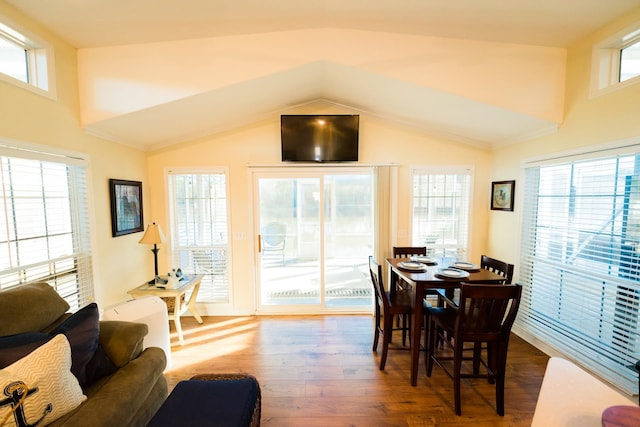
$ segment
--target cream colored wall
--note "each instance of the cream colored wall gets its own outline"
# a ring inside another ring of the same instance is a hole
[[[498,149],[494,152],[491,176],[492,180],[520,179],[520,164],[525,159],[570,150],[585,149],[592,145],[612,142],[640,136],[640,121],[638,117],[640,102],[640,83],[615,92],[592,99],[589,98],[592,46],[605,39],[635,22],[640,21],[640,7],[571,47],[568,52],[566,95],[565,120],[556,134],[531,141]],[[516,209],[514,213],[492,211],[490,215],[489,252],[497,257],[516,263],[516,280],[520,253],[519,244],[521,210],[518,205],[522,195],[522,186],[516,182]]]
[[[233,293],[235,297],[235,307],[214,306],[202,308],[213,314],[253,313],[254,262],[256,243],[252,226],[252,202],[250,198],[249,166],[280,165],[280,115],[274,115],[272,119],[226,134],[191,142],[149,154],[148,164],[152,211],[156,214],[154,218],[166,228],[169,221],[168,204],[166,190],[166,172],[168,168],[222,166],[229,169],[231,234]],[[488,202],[488,177],[490,173],[490,152],[474,147],[431,138],[418,131],[401,127],[377,118],[360,115],[360,164],[383,164],[393,163],[399,165],[399,230],[406,236],[397,242],[398,245],[410,245],[410,174],[412,166],[472,166],[475,170],[475,195],[470,256],[476,259],[485,248],[487,240]],[[313,110],[307,109],[293,113],[312,114],[349,114],[354,112],[326,104]],[[160,252],[160,263],[165,269],[169,268],[168,250]]]
[[[111,234],[108,179],[113,178],[143,181],[144,206],[148,206],[150,200],[146,192],[146,162],[144,153],[124,146],[89,136],[80,128],[77,77],[76,50],[5,3],[0,1],[0,15],[27,31],[53,44],[55,52],[55,67],[57,79],[57,100],[52,100],[0,80],[0,139],[7,139],[84,153],[90,157],[90,196],[92,200],[92,219],[94,230],[94,273],[96,289],[96,300],[101,307],[128,299],[126,291],[145,279],[153,272],[151,254],[147,247],[137,244],[141,233],[116,238],[112,238]]]

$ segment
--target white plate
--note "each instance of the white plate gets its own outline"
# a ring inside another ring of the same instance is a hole
[[[478,270],[480,267],[477,265],[469,262],[465,262],[461,261],[460,262],[456,262],[452,264],[452,267],[463,270]]]
[[[427,265],[417,262],[404,262],[400,261],[402,262],[398,262],[398,267],[409,270],[416,271],[423,271],[427,269]]]
[[[438,270],[438,275],[449,278],[464,278],[469,277],[469,272],[457,269],[451,268],[446,268]]]
[[[414,256],[410,257],[411,262],[412,261],[426,264],[431,265],[436,265],[437,263],[433,258],[426,256]]]

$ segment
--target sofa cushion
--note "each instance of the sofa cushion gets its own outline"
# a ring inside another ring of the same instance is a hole
[[[0,389],[4,392],[2,401],[10,404],[0,405],[0,421],[6,421],[7,426],[24,425],[16,418],[22,416],[32,425],[44,426],[79,406],[86,399],[76,378],[71,372],[71,346],[64,335],[58,335],[26,356],[0,371]],[[16,411],[12,413],[13,406],[19,407]]]
[[[92,383],[95,379],[114,372],[116,368],[101,348],[99,352],[99,315],[96,303],[91,303],[72,315],[48,334],[44,333],[27,333],[4,337],[0,337],[0,369],[23,357],[48,341],[58,334],[65,334],[71,346],[72,364],[71,370],[83,388]]]
[[[143,350],[143,342],[144,338],[148,333],[148,325],[144,323],[131,322],[127,321],[101,321],[100,325],[101,329],[100,338],[100,342],[109,358],[117,367],[121,368],[140,355]]]
[[[26,332],[39,332],[59,318],[70,308],[68,303],[47,283],[33,283],[23,285],[0,292],[0,336],[11,335]]]

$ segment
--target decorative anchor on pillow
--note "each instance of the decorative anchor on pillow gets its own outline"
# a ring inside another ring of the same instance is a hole
[[[4,400],[0,400],[0,407],[2,407],[10,405],[17,427],[34,427],[41,423],[46,415],[52,412],[52,404],[50,403],[46,405],[41,418],[31,425],[26,419],[26,415],[23,408],[24,400],[30,395],[39,391],[38,387],[30,390],[25,383],[21,381],[17,381],[11,383],[4,388],[4,395],[8,397]]]

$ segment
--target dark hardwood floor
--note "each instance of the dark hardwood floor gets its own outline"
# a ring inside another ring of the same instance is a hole
[[[530,426],[548,357],[515,335],[510,342],[505,391],[505,417],[495,414],[495,388],[483,379],[462,380],[462,416],[456,416],[453,407],[452,381],[436,366],[431,378],[426,377],[422,357],[417,388],[410,385],[410,356],[408,351],[390,349],[385,371],[378,371],[379,354],[372,352],[373,317],[364,315],[313,316],[204,317],[204,323],[199,326],[191,316],[183,319],[185,345],[180,347],[172,323],[172,367],[165,372],[171,389],[180,381],[200,373],[249,373],[259,378],[262,394],[262,426],[288,427],[377,426]],[[400,343],[399,334],[393,341]]]

